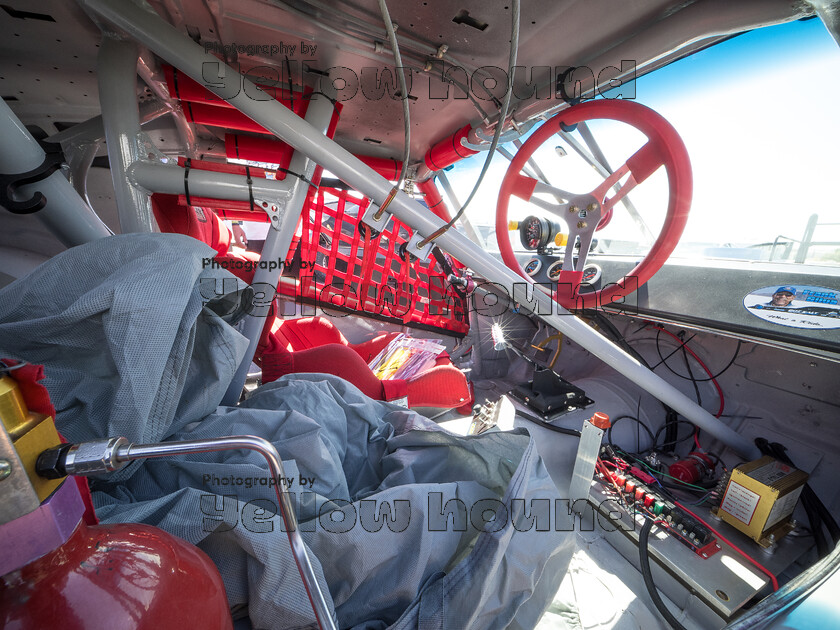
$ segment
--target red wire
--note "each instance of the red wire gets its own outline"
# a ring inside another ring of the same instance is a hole
[[[704,520],[687,508],[675,500],[674,504],[683,510],[706,526],[711,531],[715,534],[717,538],[721,540],[763,573],[769,577],[774,591],[779,589],[778,581],[775,575],[736,546],[722,535]]]
[[[710,379],[716,390],[720,400],[720,405],[715,417],[719,418],[723,412],[725,404],[723,392],[717,381],[710,370],[691,348],[684,344],[682,339],[664,328],[655,325],[652,327],[665,333],[671,337],[685,349],[695,360],[706,373]]]
[[[623,502],[622,498],[621,491],[618,486],[613,477],[609,473],[609,471],[604,464],[608,463],[598,457],[596,460],[596,466],[598,470],[612,485],[615,489],[618,494],[619,502]]]
[[[699,450],[703,450],[699,442],[698,436],[699,432],[699,428],[695,428],[694,437],[694,442],[695,444]]]

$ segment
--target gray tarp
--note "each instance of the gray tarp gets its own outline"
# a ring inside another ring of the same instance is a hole
[[[322,584],[327,584],[341,628],[532,628],[560,584],[574,546],[574,534],[555,529],[566,524],[561,500],[527,433],[490,434],[473,439],[450,435],[422,416],[366,397],[340,378],[317,374],[292,375],[261,388],[239,408],[217,407],[246,344],[237,331],[203,304],[227,273],[202,268],[201,259],[214,253],[199,242],[178,235],[132,235],[111,237],[66,251],[0,292],[0,353],[44,365],[60,431],[72,441],[122,435],[136,442],[206,438],[238,434],[260,435],[274,443],[283,459],[289,490],[294,493],[303,536]],[[134,464],[108,479],[93,482],[96,510],[103,522],[135,521],[157,525],[202,547],[220,567],[231,607],[247,603],[251,623],[258,628],[311,628],[314,618],[277,516],[265,461],[255,452],[233,451]],[[535,523],[525,516],[534,508],[542,515]],[[386,511],[396,520],[383,522]]]

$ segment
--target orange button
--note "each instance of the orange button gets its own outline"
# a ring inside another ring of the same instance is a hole
[[[609,417],[607,414],[600,412],[596,412],[589,421],[597,427],[603,430],[609,429],[611,425]]]

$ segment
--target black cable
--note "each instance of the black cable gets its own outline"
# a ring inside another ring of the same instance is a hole
[[[704,453],[704,454],[715,459],[716,466],[717,465],[721,465],[722,461],[720,456],[714,453],[710,452],[709,452]]]
[[[615,343],[616,343],[629,354],[643,365],[649,369],[653,369],[643,356],[634,348],[629,343],[626,339],[609,319],[602,313],[596,310],[583,310],[580,314],[595,321],[599,327],[607,330]]]
[[[667,487],[686,491],[694,494],[705,495],[707,494],[717,486],[717,480],[710,480],[693,482],[693,485],[702,486],[703,489],[691,487],[690,485],[682,485],[688,482],[683,482],[665,479],[665,480],[660,479],[660,481]]]
[[[819,516],[829,533],[835,545],[840,541],[840,528],[836,520],[816,494],[808,483],[806,483],[803,492],[803,498],[808,499],[814,506]],[[796,467],[794,463],[787,454],[787,448],[779,443],[775,442],[770,444],[777,459],[791,466]]]
[[[566,435],[574,436],[579,438],[582,433],[578,430],[555,426],[536,417],[525,413],[517,409],[516,415],[532,422],[547,429]]]
[[[607,441],[609,445],[615,447],[612,441],[612,431],[614,426],[620,421],[624,419],[633,420],[637,425],[645,430],[651,439],[651,448],[655,448],[656,441],[653,433],[647,426],[636,417],[628,415],[623,415],[611,420],[611,424],[607,431]],[[637,453],[641,451],[640,439],[637,433]]]
[[[665,440],[663,444],[663,449],[669,452],[673,452],[677,442],[678,436],[678,413],[673,409],[666,406],[665,431]]]
[[[653,520],[647,519],[639,534],[639,555],[640,567],[646,588],[650,597],[657,609],[668,624],[675,630],[685,630],[685,628],[676,618],[665,605],[660,596],[656,588],[652,575],[649,557],[649,537],[653,524]]]
[[[840,541],[840,529],[837,522],[821,500],[817,496],[808,483],[803,491],[808,496],[812,495],[819,515],[828,530],[830,536],[835,545]]]
[[[245,166],[248,189],[249,193],[250,211],[254,213],[255,209],[254,198],[252,184],[252,179],[250,171],[250,166]]]
[[[656,346],[660,361],[653,369],[663,364],[676,376],[685,380],[692,380],[691,378],[677,372],[671,368],[667,361],[672,356],[677,352],[684,349],[685,345],[691,341],[697,335],[693,335],[683,342],[673,351],[667,356],[663,357],[660,344],[661,331],[657,329],[656,342]],[[697,383],[713,381],[722,375],[732,366],[739,355],[743,342],[739,340],[735,352],[730,360],[725,367],[711,377],[701,378],[694,377]]]
[[[644,357],[634,348],[630,344],[613,323],[602,312],[595,310],[583,310],[581,314],[586,317],[590,318],[611,336],[613,341],[643,365],[652,371],[656,366],[652,367]],[[678,442],[677,427],[677,415],[676,411],[662,402],[666,414],[665,421],[666,433],[663,448],[668,451],[673,451]],[[658,442],[654,441],[654,450]]]
[[[818,515],[809,504],[809,503],[803,500],[803,505],[813,534],[818,555],[820,559],[824,558],[830,551],[828,544],[823,532],[822,525]]]
[[[643,365],[649,369],[653,370],[682,349],[687,343],[693,339],[694,335],[685,340],[682,344],[664,359],[658,346],[657,350],[662,361],[658,365],[651,366],[643,356],[634,348],[630,344],[620,332],[604,314],[596,310],[583,310],[581,314],[594,320],[602,329],[606,330],[616,343]],[[668,452],[673,452],[677,445],[684,442],[693,437],[693,432],[685,438],[679,439],[678,434],[678,424],[687,422],[678,420],[676,411],[662,402],[666,414],[664,428],[666,432],[662,448]],[[715,376],[718,376],[731,366],[737,355],[736,354],[726,367]],[[651,450],[655,450],[658,446],[658,437],[657,437]],[[698,383],[708,379],[698,379],[694,378]],[[658,338],[661,331],[657,331]],[[657,435],[661,435],[661,428]]]
[[[688,354],[686,350],[685,343],[681,347],[682,353],[687,370],[694,389],[697,402],[698,406],[702,406],[702,401],[698,385],[698,381],[694,376],[689,363],[688,358]]]
[[[686,345],[696,337],[695,333],[692,336],[685,340],[670,353],[667,356],[663,357],[659,345],[659,338],[662,331],[659,327],[656,327],[658,332],[656,337],[657,347],[657,351],[660,361],[650,369],[655,369],[661,365],[666,364],[667,360],[673,356],[678,352]]]
[[[675,440],[674,445],[675,446],[693,438],[696,427],[693,423],[685,420],[679,420],[679,419],[675,421],[675,426],[678,426],[680,424],[684,424],[688,425],[692,427],[692,431],[686,436],[682,438]],[[655,445],[653,450],[656,450],[658,443],[659,437],[666,428],[666,426],[664,425],[658,429],[655,435]],[[665,446],[663,443],[663,450]]]

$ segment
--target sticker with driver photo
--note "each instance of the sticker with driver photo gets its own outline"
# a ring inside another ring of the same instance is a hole
[[[807,285],[775,285],[754,290],[744,297],[743,305],[753,315],[770,322],[784,326],[806,329],[833,329],[840,328],[840,291],[830,288]]]

